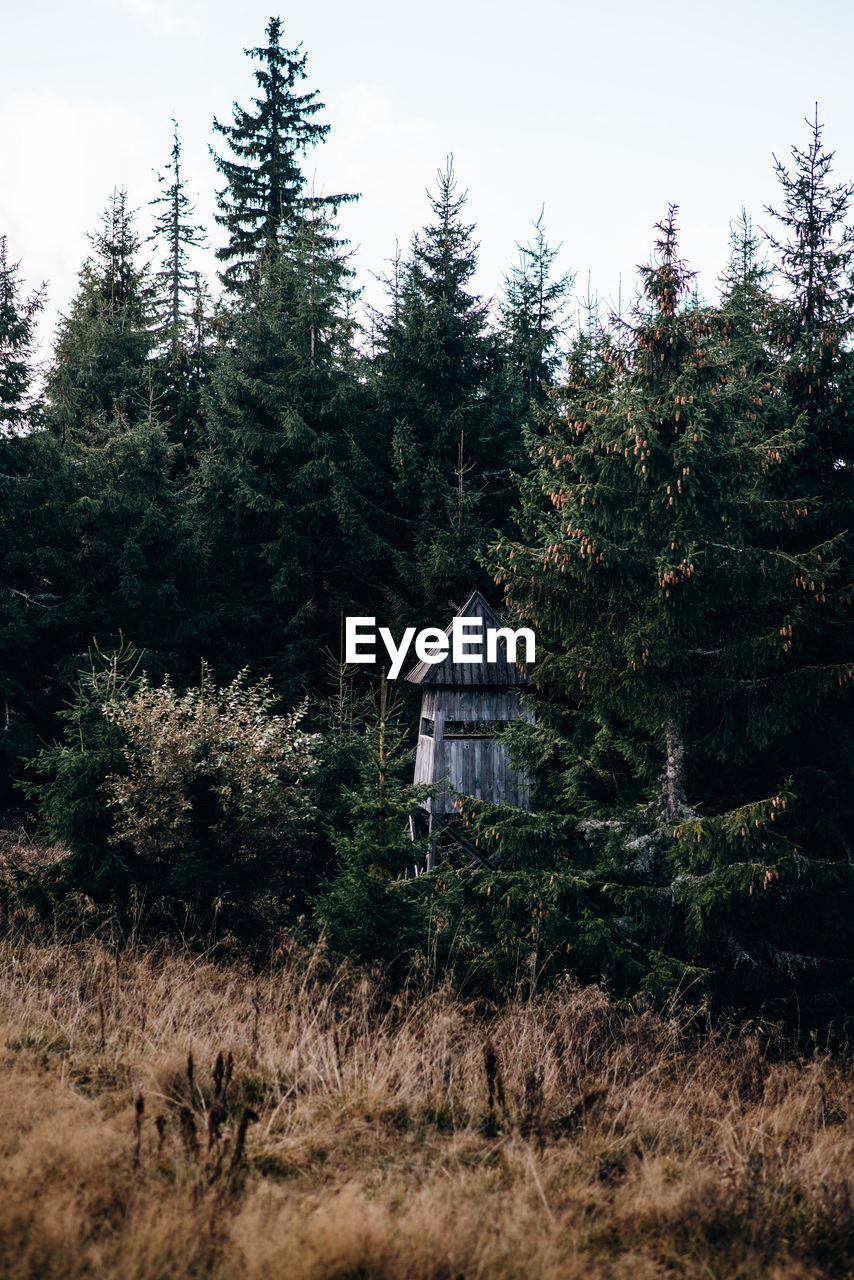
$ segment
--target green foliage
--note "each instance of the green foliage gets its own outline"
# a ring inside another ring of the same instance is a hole
[[[303,91],[306,56],[283,45],[279,18],[250,55],[258,96],[216,129],[224,143],[218,209],[224,301],[212,308],[190,259],[204,241],[185,187],[177,129],[155,209],[156,269],[146,269],[125,192],[114,192],[59,328],[42,407],[33,385],[36,294],[27,301],[0,239],[0,799],[23,772],[51,837],[69,845],[63,884],[118,902],[131,891],[242,928],[313,918],[335,948],[367,961],[428,954],[432,963],[503,992],[570,972],[659,1000],[687,990],[734,1002],[850,1000],[852,964],[854,589],[852,185],[835,182],[818,119],[784,165],[775,233],[764,246],[743,212],[717,303],[701,301],[679,252],[674,208],[662,222],[634,311],[601,325],[595,303],[571,337],[564,321],[573,278],[560,275],[540,217],[494,311],[473,292],[478,245],[449,161],[430,199],[430,219],[393,270],[387,307],[366,342],[337,211],[349,195],[315,196],[302,172],[305,158],[328,133],[317,93]],[[336,696],[323,704],[324,654],[337,645],[343,616],[368,614],[391,626],[423,624],[492,573],[520,621],[537,627],[538,664],[529,673],[536,722],[512,725],[505,741],[533,783],[533,812],[463,801],[463,822],[488,865],[475,870],[444,849],[436,873],[401,879],[419,858],[406,822],[419,803],[405,741],[416,707],[366,698],[339,661]],[[312,738],[299,718],[275,715],[274,695],[290,706],[310,693]],[[100,640],[57,718],[59,700],[94,633]],[[183,694],[205,652],[217,674]],[[145,647],[150,676],[141,678],[136,647]]]
[[[0,439],[9,437],[35,425],[38,420],[38,404],[33,392],[35,329],[37,316],[43,305],[44,287],[26,299],[22,298],[17,264],[9,261],[7,237],[3,234],[0,238]]]
[[[412,756],[398,698],[390,694],[384,676],[376,698],[361,706],[357,729],[344,719],[343,701],[337,732],[356,762],[354,784],[342,790],[344,814],[336,814],[328,830],[336,870],[316,901],[316,917],[331,947],[367,963],[379,960],[398,964],[419,947],[424,935],[424,918],[404,879],[423,852],[410,836],[409,817],[417,812],[423,795],[402,779],[411,772]]]
[[[444,607],[449,597],[463,599],[482,575],[477,562],[495,518],[503,519],[510,498],[508,425],[502,412],[496,340],[487,332],[487,306],[468,289],[478,261],[472,226],[462,221],[466,194],[458,194],[451,160],[438,176],[438,191],[429,198],[434,220],[414,237],[409,258],[393,281],[391,313],[381,320],[374,389],[390,452],[392,480],[401,518],[394,544],[402,593],[430,608]]]
[[[208,582],[211,641],[237,665],[250,659],[275,676],[280,688],[300,689],[306,669],[318,671],[320,649],[338,633],[334,583],[345,555],[336,506],[333,451],[338,448],[347,403],[345,369],[348,330],[338,309],[346,268],[339,258],[324,256],[328,245],[300,239],[294,255],[269,252],[259,271],[257,298],[238,301],[226,321],[212,372],[205,435],[193,501],[211,547],[215,576]]]
[[[173,120],[173,143],[165,174],[157,174],[161,193],[149,203],[156,209],[153,232],[149,239],[157,244],[162,255],[160,263],[153,276],[154,298],[153,308],[159,334],[173,351],[181,340],[189,318],[188,314],[198,288],[198,274],[190,269],[190,251],[205,244],[206,236],[203,228],[194,222],[195,210],[186,191],[186,181],[182,175],[181,162],[181,147],[177,123]]]
[[[567,416],[551,424],[548,442],[539,446],[533,486],[550,496],[555,513],[534,516],[537,539],[531,546],[503,545],[499,570],[512,600],[538,621],[547,642],[536,679],[570,699],[577,689],[605,723],[629,723],[643,737],[667,743],[675,767],[679,740],[712,702],[727,711],[707,749],[736,763],[762,749],[804,716],[806,703],[834,697],[849,665],[838,660],[821,667],[791,654],[790,629],[802,628],[805,640],[834,625],[846,629],[841,529],[817,546],[795,541],[788,532],[805,514],[809,499],[787,487],[787,469],[807,446],[800,423],[787,423],[756,370],[730,358],[728,314],[678,305],[688,280],[675,254],[673,218],[661,226],[658,266],[644,270],[649,312],[640,314],[628,360],[615,356],[595,379],[575,365],[561,402]],[[672,777],[664,799],[670,819],[679,818],[678,788],[684,781]],[[549,636],[559,637],[564,651],[550,649]]]
[[[553,271],[560,246],[553,248],[546,240],[542,210],[534,225],[534,237],[527,245],[517,245],[519,258],[505,278],[500,323],[506,369],[507,389],[505,393],[510,409],[520,426],[531,423],[531,417],[546,406],[550,389],[555,385],[558,368],[564,355],[563,344],[568,328],[565,314],[575,278],[573,274],[565,273],[555,277]]]
[[[33,387],[36,319],[42,304],[42,290],[23,299],[17,265],[9,261],[6,236],[0,237],[0,801],[8,794],[8,773],[32,747],[33,721],[44,661],[45,617],[52,603],[49,577],[45,573],[50,557],[50,534],[43,516],[50,479],[40,473],[40,465],[52,451],[40,449],[40,404]]]
[[[544,441],[531,437],[534,468],[525,497],[526,540],[499,546],[499,574],[511,602],[539,627],[542,645],[535,677],[543,698],[543,725],[531,732],[529,750],[559,769],[540,789],[560,810],[615,823],[620,843],[599,866],[609,901],[630,918],[639,955],[670,957],[661,972],[714,971],[718,994],[746,999],[805,992],[810,974],[846,981],[852,937],[845,921],[852,887],[845,850],[852,824],[840,786],[850,747],[832,727],[847,713],[852,665],[850,591],[847,478],[835,481],[833,497],[815,483],[816,436],[792,392],[792,370],[778,365],[760,321],[768,314],[762,278],[747,231],[722,308],[705,307],[688,298],[688,274],[678,257],[673,211],[659,227],[656,262],[641,270],[644,291],[633,328],[623,326],[618,343],[580,344]],[[820,719],[835,745],[812,760],[811,801],[821,785],[823,804],[800,811],[806,767],[801,746],[816,739]],[[629,809],[640,802],[647,806],[640,819]],[[837,834],[836,851],[820,829]],[[641,844],[650,856],[638,864]]]
[[[71,704],[61,715],[64,741],[40,752],[34,764],[41,780],[27,786],[50,839],[63,842],[71,852],[59,870],[62,885],[122,905],[132,890],[155,910],[192,909],[198,925],[217,918],[224,927],[243,930],[286,918],[303,886],[302,846],[310,840],[315,818],[307,784],[315,765],[315,736],[304,731],[305,703],[289,715],[277,714],[269,679],[252,684],[243,671],[226,687],[218,688],[204,665],[201,685],[178,694],[168,679],[156,687],[141,669],[142,655],[127,643],[111,654],[92,649],[89,669],[80,673]]]
[[[106,778],[123,770],[125,738],[116,724],[105,715],[105,709],[133,696],[139,686],[142,654],[124,641],[116,651],[104,653],[95,642],[89,652],[89,666],[81,671],[73,688],[70,703],[56,716],[62,729],[62,741],[42,749],[31,763],[36,779],[24,785],[27,796],[35,803],[48,840],[64,843],[70,853],[61,868],[62,882],[101,901],[123,896],[134,879],[133,869],[111,841],[112,823],[105,786]]]
[[[172,475],[173,447],[159,422],[144,422],[129,426],[119,419],[108,435],[66,445],[70,464],[65,492],[67,506],[64,521],[75,552],[66,570],[67,610],[85,637],[84,629],[105,637],[122,628],[140,646],[159,653],[167,652],[174,663],[195,629],[190,609],[197,598],[197,581],[203,554]]]
[[[848,475],[838,464],[852,462],[852,426],[847,412],[852,386],[852,356],[849,342],[854,298],[851,270],[854,259],[854,231],[847,223],[854,183],[831,183],[833,154],[824,148],[818,116],[808,124],[811,135],[806,149],[791,148],[791,169],[775,158],[783,204],[782,210],[767,209],[781,225],[781,238],[770,238],[789,294],[770,310],[769,338],[781,364],[781,379],[794,410],[803,417],[813,448],[801,461],[813,485],[817,479],[827,490],[824,504],[810,519],[815,524],[841,488],[847,499]]]
[[[449,969],[460,982],[503,995],[533,990],[568,970],[583,980],[603,983],[616,992],[635,990],[645,975],[645,953],[636,936],[636,926],[614,898],[612,882],[623,857],[619,823],[614,820],[585,820],[551,809],[526,810],[465,797],[458,800],[460,831],[488,864],[475,868],[457,848],[440,846],[441,859],[434,874],[420,877],[416,889],[430,916],[432,961],[440,970]],[[529,769],[531,756],[514,745],[513,762]],[[536,735],[538,726],[520,723],[516,728]],[[505,738],[519,740],[521,734],[506,732]]]
[[[260,92],[253,102],[254,112],[235,104],[233,124],[223,124],[214,119],[214,129],[226,139],[231,156],[214,156],[216,166],[227,184],[217,195],[219,210],[216,221],[227,231],[228,243],[217,251],[217,257],[225,264],[220,277],[227,290],[239,293],[254,278],[262,258],[288,248],[316,219],[354,197],[350,195],[318,196],[307,193],[299,158],[328,135],[330,126],[315,119],[324,106],[315,92],[297,93],[298,83],[305,78],[306,55],[281,46],[282,20],[271,16],[266,29],[267,45],[244,51],[259,64],[253,73]]]
[[[154,688],[145,675],[129,698],[114,699],[102,708],[108,724],[118,730],[124,742],[123,767],[107,776],[103,784],[112,818],[109,844],[129,853],[138,886],[167,901],[194,905],[204,918],[216,913],[233,927],[244,923],[243,917],[264,902],[266,910],[288,912],[291,881],[298,881],[301,846],[314,818],[305,783],[314,766],[314,736],[303,731],[306,703],[287,716],[274,714],[275,699],[268,679],[253,685],[244,670],[227,687],[217,688],[204,665],[201,684],[179,696],[168,681]]]
[[[89,236],[93,251],[80,270],[78,290],[67,315],[60,318],[52,365],[46,382],[49,426],[63,440],[76,436],[86,437],[97,425],[101,430],[119,414],[131,422],[150,415],[153,394],[147,362],[154,342],[151,289],[147,269],[139,263],[140,242],[124,189],[115,189],[102,216],[100,230]]]
[[[157,346],[153,357],[157,415],[168,425],[171,440],[182,445],[184,453],[181,463],[194,461],[201,430],[201,403],[209,365],[209,304],[206,287],[199,272],[191,267],[192,251],[206,245],[206,234],[202,226],[194,222],[195,211],[188,195],[181,165],[181,148],[177,123],[173,120],[173,145],[165,173],[157,175],[161,193],[149,203],[155,211],[154,228],[149,240],[156,245],[160,256],[152,281],[152,310]]]

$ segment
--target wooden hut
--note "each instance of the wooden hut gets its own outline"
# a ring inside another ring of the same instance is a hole
[[[496,737],[514,718],[532,718],[518,698],[526,678],[515,662],[509,661],[503,641],[499,641],[494,662],[454,662],[452,648],[440,662],[420,662],[405,676],[408,681],[423,687],[414,782],[440,784],[434,797],[425,802],[431,832],[455,814],[456,792],[490,801],[529,808],[530,790],[526,778],[509,764],[506,748]],[[456,617],[482,620],[483,632],[504,626],[479,592],[475,591]],[[454,623],[452,619],[444,633],[451,638]]]

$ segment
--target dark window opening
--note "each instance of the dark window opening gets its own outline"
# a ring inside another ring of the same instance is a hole
[[[510,722],[505,720],[482,720],[460,721],[446,720],[444,727],[444,738],[491,738],[496,736],[504,730]]]
[[[427,736],[432,738],[434,735],[434,721],[423,716],[421,720],[420,733],[423,736]]]

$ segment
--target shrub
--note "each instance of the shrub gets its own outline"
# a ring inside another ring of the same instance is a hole
[[[28,763],[34,777],[21,785],[26,795],[36,804],[46,843],[58,842],[70,852],[56,869],[64,887],[79,890],[100,902],[125,895],[134,879],[133,869],[127,865],[123,851],[110,843],[111,815],[104,787],[106,777],[124,768],[123,735],[104,713],[105,705],[128,701],[139,688],[142,653],[124,640],[113,652],[103,652],[95,641],[90,649],[88,666],[80,670],[67,705],[57,716],[62,726],[62,740],[46,746]]]
[[[302,730],[306,702],[288,715],[277,715],[269,678],[250,685],[246,670],[221,690],[212,681],[209,669],[203,664],[201,684],[179,695],[168,680],[154,688],[145,675],[133,695],[104,704],[103,715],[125,736],[124,769],[110,774],[103,783],[114,820],[109,842],[128,851],[131,861],[158,896],[199,907],[203,914],[227,909],[234,924],[248,908],[266,903],[279,909],[286,905],[298,876],[300,842],[315,816],[304,783],[314,767],[315,736]]]

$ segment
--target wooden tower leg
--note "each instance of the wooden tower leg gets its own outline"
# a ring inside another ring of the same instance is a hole
[[[431,838],[429,840],[427,850],[427,860],[426,869],[428,872],[433,870],[435,866],[436,840],[433,836],[433,816],[431,811],[429,818],[428,829],[428,834]]]

